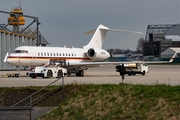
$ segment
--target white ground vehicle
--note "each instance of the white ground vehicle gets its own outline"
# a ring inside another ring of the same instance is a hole
[[[35,67],[36,68],[32,70],[28,73],[29,77],[34,78],[38,77],[47,78],[56,77],[54,78],[59,78],[65,75],[66,73],[67,75],[67,69],[64,68],[59,66],[53,66],[55,65],[51,66],[47,66]]]
[[[123,64],[116,66],[117,71],[116,69],[116,71],[120,73],[121,76],[126,75],[124,74],[133,75],[139,74],[146,75],[144,74],[148,73],[148,65],[145,63],[134,63],[132,64]]]

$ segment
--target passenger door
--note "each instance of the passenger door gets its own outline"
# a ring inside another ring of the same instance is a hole
[[[37,54],[35,50],[31,48],[31,51],[32,55],[31,53],[32,57],[31,62],[31,66],[36,65],[37,55]]]

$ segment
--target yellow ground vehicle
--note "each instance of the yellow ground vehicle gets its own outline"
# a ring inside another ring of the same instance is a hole
[[[146,75],[144,74],[148,73],[148,65],[145,63],[134,63],[132,64],[123,64],[116,66],[116,71],[120,73],[120,75],[126,75],[124,74],[133,75],[139,74]]]

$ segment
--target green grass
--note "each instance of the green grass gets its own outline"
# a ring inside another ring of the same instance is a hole
[[[42,119],[54,120],[55,119],[82,119],[87,120],[85,119],[91,120],[98,119],[102,120],[117,119],[139,119],[143,120],[166,119],[172,118],[173,119],[178,119],[180,116],[180,86],[176,86],[156,85],[149,86],[139,85],[129,85],[125,84],[117,85],[112,85],[106,84],[108,85],[74,85],[73,95],[68,98],[68,100],[60,104],[58,108],[54,110],[50,113],[41,118]]]
[[[101,85],[87,84],[89,85],[81,84],[82,85],[76,84],[69,85],[65,85],[57,94],[53,96],[48,100],[43,102],[42,106],[49,106],[48,105],[59,106],[38,120],[54,120],[58,119],[63,120],[79,119],[88,120],[108,120],[112,119],[125,120],[162,120],[160,119],[167,120],[171,119],[173,120],[180,119],[180,86],[158,85],[136,85],[122,84],[118,85],[106,84]],[[1,106],[11,103],[15,102],[14,100],[22,98],[40,89],[41,87],[22,87],[18,88],[0,88],[0,100]],[[60,86],[52,86],[45,89],[44,91],[51,90]],[[57,104],[50,104],[55,103]]]

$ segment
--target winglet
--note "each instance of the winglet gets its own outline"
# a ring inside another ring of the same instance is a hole
[[[173,62],[175,57],[177,53],[176,51],[175,53],[169,61],[169,63]]]

